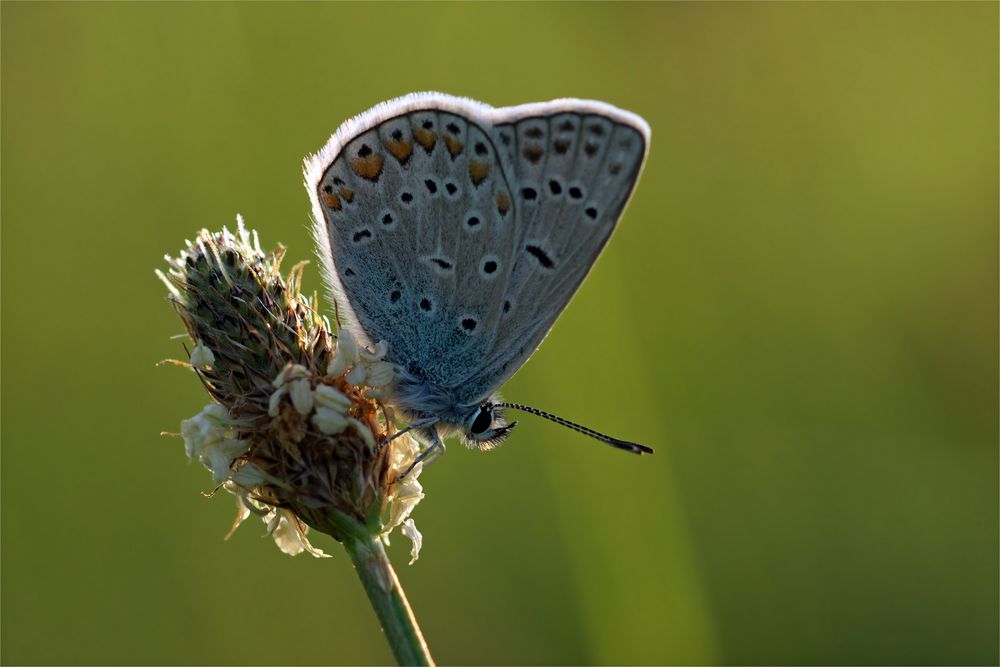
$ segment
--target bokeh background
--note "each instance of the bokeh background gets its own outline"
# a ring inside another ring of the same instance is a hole
[[[599,98],[642,114],[654,128],[650,161],[618,233],[542,348],[506,388],[507,396],[655,446],[655,457],[630,457],[539,420],[525,418],[511,441],[488,455],[454,447],[422,477],[428,495],[414,515],[426,541],[419,563],[407,568],[405,539],[390,550],[438,661],[469,664],[992,663],[998,662],[998,9],[997,3],[695,4],[168,4],[2,3],[2,663],[373,664],[392,660],[346,556],[329,538],[316,540],[334,559],[287,558],[253,521],[223,542],[235,508],[229,497],[206,498],[208,472],[186,462],[181,441],[160,437],[207,402],[191,372],[153,364],[182,354],[179,323],[152,271],[200,227],[220,228],[241,212],[267,245],[287,243],[290,264],[312,256],[300,164],[343,120],[381,100],[415,90],[436,89],[504,105],[568,96]],[[314,265],[306,284],[321,287]]]

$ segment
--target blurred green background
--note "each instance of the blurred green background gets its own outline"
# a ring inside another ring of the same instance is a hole
[[[422,477],[428,496],[413,515],[426,541],[419,563],[407,568],[405,539],[391,549],[436,659],[446,664],[997,663],[998,653],[998,5],[994,3],[698,4],[80,4],[2,3],[2,663],[367,664],[392,660],[346,556],[330,539],[315,539],[334,560],[284,557],[254,520],[223,542],[235,508],[229,497],[204,498],[210,475],[184,459],[182,442],[157,435],[197,412],[207,398],[190,372],[153,363],[182,355],[180,325],[152,271],[199,228],[229,226],[240,211],[268,245],[285,242],[292,262],[312,257],[300,163],[346,118],[392,96],[432,88],[504,105],[568,96],[600,98],[643,115],[654,129],[650,162],[616,237],[540,351],[506,388],[506,396],[657,447],[654,458],[629,457],[542,421],[525,418],[509,443],[488,455],[454,447]],[[321,287],[314,265],[306,284]]]

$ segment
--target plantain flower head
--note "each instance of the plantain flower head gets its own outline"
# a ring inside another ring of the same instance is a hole
[[[168,270],[156,272],[169,289],[169,299],[185,325],[192,345],[189,364],[213,399],[199,414],[182,422],[181,431],[188,457],[202,463],[211,473],[214,482],[237,497],[238,511],[233,530],[252,514],[260,516],[280,549],[290,555],[306,552],[318,557],[326,556],[306,539],[310,526],[339,540],[366,533],[381,536],[386,543],[397,525],[411,541],[414,561],[423,540],[409,515],[424,494],[418,479],[422,466],[418,464],[405,474],[422,450],[407,433],[382,444],[396,430],[391,410],[379,401],[393,381],[393,366],[383,360],[388,348],[383,340],[373,349],[362,348],[345,329],[337,333],[315,309],[315,300],[300,293],[303,263],[293,267],[287,277],[279,273],[284,247],[264,254],[257,238],[237,217],[237,233],[201,231],[176,258],[167,257]]]

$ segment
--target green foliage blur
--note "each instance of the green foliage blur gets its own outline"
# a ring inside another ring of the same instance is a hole
[[[162,437],[208,401],[191,372],[154,363],[183,355],[180,324],[152,271],[201,227],[220,229],[241,212],[267,245],[288,244],[289,263],[312,257],[300,164],[343,120],[386,98],[430,88],[504,105],[569,96],[599,98],[643,115],[654,129],[650,161],[617,234],[541,349],[505,389],[505,396],[656,447],[655,457],[631,457],[529,416],[500,450],[479,454],[456,445],[421,478],[428,496],[413,515],[426,540],[419,562],[408,568],[405,539],[390,549],[435,656],[442,664],[998,663],[998,3],[542,4],[1,3],[2,24],[2,663],[7,664],[377,664],[392,660],[345,553],[322,535],[315,542],[336,556],[325,561],[281,555],[255,519],[223,542],[236,507],[225,493],[209,500],[210,474],[185,460],[181,441]],[[315,264],[306,270],[307,285],[322,289]]]

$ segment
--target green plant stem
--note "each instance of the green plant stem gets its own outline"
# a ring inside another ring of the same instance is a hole
[[[408,601],[380,540],[375,536],[346,537],[343,543],[351,558],[365,590],[382,626],[393,653],[399,665],[435,665]]]

